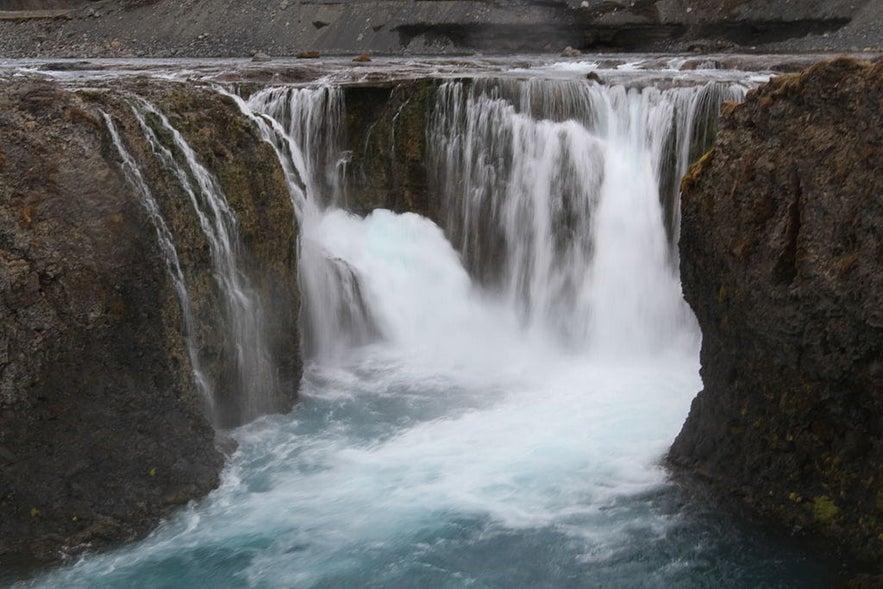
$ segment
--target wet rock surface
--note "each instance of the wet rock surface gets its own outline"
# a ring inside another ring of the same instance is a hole
[[[33,562],[55,561],[67,553],[97,549],[144,535],[168,511],[216,487],[223,461],[206,406],[195,385],[182,327],[181,308],[164,265],[153,226],[122,171],[99,110],[111,112],[137,160],[148,151],[122,95],[129,92],[145,96],[167,112],[220,181],[239,216],[248,269],[264,298],[278,297],[271,337],[286,387],[275,404],[278,411],[291,407],[300,375],[297,327],[298,299],[294,266],[295,229],[289,198],[273,156],[232,103],[212,92],[176,84],[138,83],[110,94],[100,89],[78,94],[50,82],[22,79],[0,85],[0,567],[6,576]],[[224,382],[225,342],[218,326],[223,322],[204,239],[182,193],[164,171],[145,166],[145,172],[173,232],[191,291],[204,367],[211,382]],[[230,423],[242,418],[235,401],[222,399]]]
[[[441,224],[443,218],[437,189],[429,180],[426,128],[434,105],[438,80],[422,79],[418,80],[373,86],[352,86],[345,88],[346,114],[346,142],[352,158],[347,167],[347,202],[342,203],[347,210],[364,215],[377,208],[389,209],[397,212],[416,212]]]
[[[708,480],[722,496],[734,497],[757,512],[811,538],[820,538],[878,575],[883,551],[883,252],[879,229],[883,215],[883,65],[842,59],[778,78],[750,93],[745,103],[725,108],[715,146],[683,179],[681,265],[684,294],[697,316],[703,332],[701,359],[704,387],[668,457],[677,470]]]

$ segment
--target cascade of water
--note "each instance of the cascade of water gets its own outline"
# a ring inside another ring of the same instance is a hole
[[[280,123],[270,116],[254,111],[252,106],[239,96],[226,90],[219,86],[214,86],[217,91],[233,100],[243,114],[255,123],[263,140],[273,148],[282,167],[296,219],[301,219],[318,214],[319,207],[308,195],[308,184],[305,179],[309,176],[307,169],[307,162],[298,144],[294,142]]]
[[[183,333],[194,378],[198,391],[208,407],[210,415],[214,412],[214,400],[211,388],[201,368],[198,350],[193,340],[194,328],[193,315],[185,278],[180,263],[172,234],[162,216],[160,208],[151,191],[137,162],[124,145],[118,129],[111,116],[103,112],[102,114],[115,146],[122,160],[122,169],[127,179],[135,189],[141,203],[155,229],[158,244],[181,309]]]
[[[241,269],[237,220],[217,180],[198,160],[196,154],[165,116],[145,100],[137,99],[133,111],[157,158],[174,176],[188,197],[209,245],[215,278],[226,307],[231,339],[235,349],[235,366],[237,382],[238,419],[252,418],[272,409],[272,400],[278,387],[275,368],[264,338],[265,323],[259,298]],[[148,118],[161,128],[170,145],[166,145],[150,124]]]
[[[678,136],[677,169],[686,170],[693,119],[700,110],[717,107],[723,95],[701,87],[632,89],[573,81],[525,80],[480,80],[442,84],[430,128],[433,176],[449,211],[447,230],[475,276],[500,289],[520,311],[525,324],[531,329],[550,330],[576,346],[588,345],[597,352],[651,352],[669,346],[684,333],[692,333],[692,317],[681,298],[675,263],[670,258],[659,185],[672,135]]]
[[[391,130],[391,149],[390,147],[392,161],[395,161],[396,155],[396,125],[399,118],[406,107],[410,104],[411,100],[407,99],[400,105],[392,119]]]
[[[368,342],[376,337],[377,327],[363,299],[359,276],[347,261],[331,254],[321,244],[321,237],[317,232],[326,207],[342,202],[347,155],[340,147],[343,112],[343,95],[340,88],[323,86],[318,88],[271,88],[255,93],[247,102],[234,95],[230,95],[244,113],[255,121],[263,137],[274,149],[285,172],[300,228],[299,278],[303,300],[302,306],[304,350],[308,356],[334,357],[345,350]]]
[[[300,173],[306,194],[320,208],[338,204],[344,192],[344,174],[347,157],[341,149],[344,111],[343,93],[339,86],[322,85],[308,88],[269,88],[253,94],[248,101],[249,110],[266,115],[276,122],[289,142],[298,147],[299,154],[290,150],[288,154]]]
[[[672,244],[676,245],[680,232],[680,195],[679,184],[690,164],[698,159],[712,144],[716,130],[716,122],[723,102],[741,102],[744,98],[748,88],[740,84],[709,83],[698,88],[683,88],[673,95],[676,99],[675,109],[673,157],[669,158],[670,169],[664,169],[660,177],[666,213],[666,224]],[[677,250],[674,246],[672,250],[676,257]]]

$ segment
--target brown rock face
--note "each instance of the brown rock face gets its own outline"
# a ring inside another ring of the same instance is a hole
[[[769,517],[830,541],[877,568],[883,560],[883,228],[883,63],[872,64],[842,59],[817,65],[802,73],[777,78],[749,95],[744,105],[726,107],[714,149],[684,178],[681,265],[684,295],[695,311],[703,332],[701,359],[704,387],[669,455],[673,465],[700,475]]]
[[[426,131],[437,89],[437,80],[421,79],[399,83],[393,86],[353,86],[345,88],[347,148],[352,152],[352,160],[347,169],[348,201],[343,203],[348,210],[364,215],[377,208],[385,208],[400,212],[416,212],[438,222],[440,218],[438,195],[429,181],[427,166],[428,155]]]
[[[300,373],[297,324],[298,304],[294,256],[296,232],[289,198],[276,159],[232,103],[211,92],[174,84],[135,84],[121,92],[73,93],[47,81],[0,83],[0,570],[24,559],[55,560],[63,549],[97,548],[142,535],[172,508],[213,489],[224,460],[215,447],[215,433],[194,382],[182,326],[181,309],[159,249],[156,232],[125,175],[98,108],[113,115],[131,152],[140,161],[174,237],[192,299],[204,371],[211,382],[226,382],[229,346],[220,327],[225,320],[204,237],[180,188],[156,162],[119,94],[135,92],[147,97],[171,118],[221,184],[239,217],[243,267],[267,306],[273,327],[267,336],[281,375],[278,395],[269,410],[286,410],[293,402]],[[224,419],[232,423],[248,415],[221,386]]]

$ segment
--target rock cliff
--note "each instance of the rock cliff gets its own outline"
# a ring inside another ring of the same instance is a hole
[[[880,235],[883,212],[883,65],[842,59],[813,66],[803,73],[776,78],[750,94],[744,104],[725,107],[715,145],[683,179],[681,265],[684,294],[696,314],[704,334],[701,355],[703,387],[669,455],[672,464],[708,480],[726,496],[736,497],[763,514],[811,537],[822,537],[873,568],[880,566],[883,550],[883,242]]]
[[[252,416],[226,384],[230,379],[229,357],[234,351],[223,330],[227,320],[212,273],[207,244],[185,195],[152,154],[124,96],[144,96],[166,113],[218,179],[239,218],[243,267],[266,306],[274,327],[267,336],[281,376],[276,396],[264,410],[286,410],[293,402],[300,373],[297,324],[298,302],[294,254],[296,234],[289,197],[275,157],[233,103],[210,91],[159,82],[135,82],[110,92],[99,87],[79,94],[43,80],[0,82],[0,567],[6,572],[29,560],[56,560],[65,551],[96,548],[142,535],[173,507],[205,494],[216,485],[224,459],[216,447],[211,415],[224,424]],[[195,385],[179,303],[159,247],[156,230],[123,170],[101,111],[112,115],[130,151],[139,162],[174,237],[193,307],[195,340],[204,375],[218,395],[211,413]]]

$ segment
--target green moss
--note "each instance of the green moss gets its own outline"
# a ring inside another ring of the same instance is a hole
[[[710,165],[713,160],[715,149],[713,146],[694,164],[689,169],[682,179],[680,187],[682,194],[688,194],[695,185],[698,178],[706,167]]]
[[[826,495],[817,496],[813,499],[812,510],[813,517],[818,521],[824,523],[830,523],[839,513],[839,507]]]

